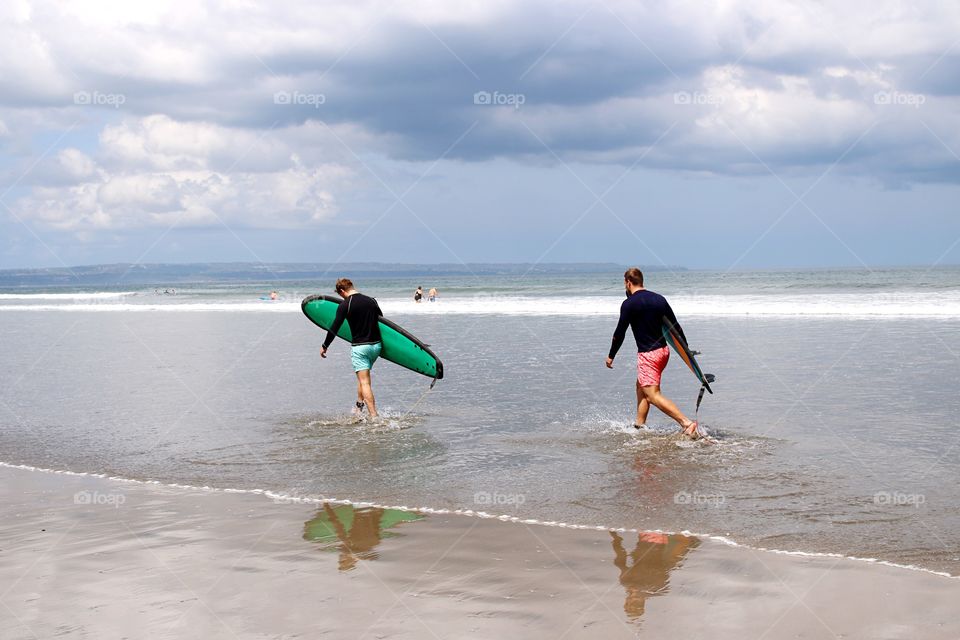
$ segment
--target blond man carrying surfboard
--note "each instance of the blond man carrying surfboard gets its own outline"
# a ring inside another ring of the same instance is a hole
[[[624,282],[627,298],[621,305],[619,321],[613,336],[612,343],[605,365],[612,370],[615,357],[625,339],[628,326],[632,329],[638,347],[636,391],[637,404],[635,428],[640,429],[645,427],[650,405],[655,406],[678,423],[686,436],[698,439],[698,424],[682,413],[675,403],[662,394],[660,387],[662,373],[669,359],[669,348],[663,334],[664,318],[668,319],[685,342],[685,337],[673,311],[664,297],[644,288],[643,273],[637,268],[631,268],[624,273]]]

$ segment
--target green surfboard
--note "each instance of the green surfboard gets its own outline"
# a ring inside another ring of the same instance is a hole
[[[436,380],[443,378],[443,364],[427,345],[387,318],[381,317],[379,322],[382,344],[381,357],[396,364]],[[301,305],[303,313],[315,324],[325,330],[329,330],[333,323],[341,298],[327,295],[314,295],[304,298]],[[349,324],[345,321],[336,335],[350,343],[352,336]]]

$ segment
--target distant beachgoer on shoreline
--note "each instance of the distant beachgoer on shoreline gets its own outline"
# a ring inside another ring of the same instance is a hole
[[[621,305],[620,318],[613,337],[610,350],[605,365],[612,370],[615,357],[625,338],[627,327],[632,328],[638,349],[636,390],[637,406],[635,428],[644,428],[649,409],[651,404],[679,423],[685,435],[695,439],[699,438],[697,422],[687,418],[673,402],[662,394],[660,388],[661,376],[669,359],[669,348],[662,333],[663,317],[667,318],[686,342],[685,336],[670,306],[664,297],[643,287],[643,273],[635,267],[625,271],[624,278],[627,298]]]
[[[428,298],[430,302],[435,302],[438,296],[438,292],[436,288],[434,287],[429,290],[428,294]]]
[[[423,298],[423,293],[422,286],[418,286],[414,294],[414,302],[417,303],[421,303]]]

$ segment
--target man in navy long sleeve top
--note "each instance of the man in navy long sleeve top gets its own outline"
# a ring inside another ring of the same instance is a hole
[[[669,359],[669,350],[662,332],[663,319],[667,318],[686,342],[686,339],[673,311],[664,297],[643,287],[643,273],[635,267],[625,271],[624,277],[627,299],[622,303],[618,325],[614,333],[611,348],[606,361],[606,366],[611,369],[617,353],[625,339],[628,326],[632,329],[638,349],[636,391],[637,407],[635,427],[640,428],[644,427],[651,404],[678,422],[686,435],[697,437],[697,423],[686,417],[673,402],[664,396],[660,389],[661,375]]]

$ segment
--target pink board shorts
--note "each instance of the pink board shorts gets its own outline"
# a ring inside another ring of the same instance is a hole
[[[670,352],[668,346],[650,351],[638,353],[637,366],[637,379],[640,386],[647,386],[660,385],[662,373],[668,363]]]

